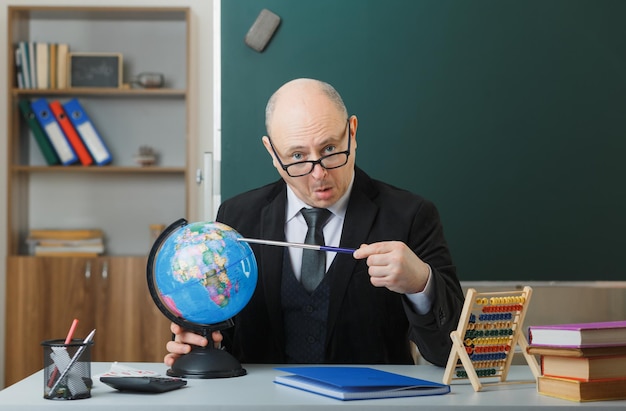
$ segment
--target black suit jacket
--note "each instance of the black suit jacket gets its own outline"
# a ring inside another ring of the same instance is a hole
[[[330,303],[328,316],[325,363],[375,364],[380,363],[403,364],[412,363],[409,339],[416,343],[421,355],[427,360],[442,367],[446,364],[451,345],[450,333],[457,325],[463,302],[463,295],[445,239],[437,210],[432,203],[419,196],[373,179],[356,167],[354,184],[350,197],[339,247],[356,248],[361,244],[390,240],[403,241],[424,261],[431,266],[436,295],[430,312],[423,315],[415,313],[403,295],[371,285],[365,260],[355,260],[350,254],[337,254],[327,274],[331,279]],[[249,304],[235,317],[235,327],[224,331],[226,347],[243,363],[285,363],[285,342],[281,304],[281,279],[284,248],[280,247],[252,244],[259,268],[258,284]],[[234,228],[245,237],[285,241],[284,231],[286,202],[286,184],[281,180],[266,186],[244,193],[224,202],[218,211],[217,220]]]

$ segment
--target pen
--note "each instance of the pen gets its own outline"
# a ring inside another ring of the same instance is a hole
[[[324,251],[342,253],[351,254],[356,250],[354,249],[327,246],[310,244],[287,242],[270,240],[266,240],[246,238],[237,238],[237,242],[238,241],[268,245],[287,247],[292,247],[315,250],[320,251]]]
[[[76,354],[72,357],[70,361],[50,390],[48,396],[49,398],[55,392],[58,386],[63,379],[69,372],[72,366],[80,357],[87,347],[88,343],[91,341],[96,331],[94,328],[83,341],[82,346],[77,350]]]
[[[66,345],[70,343],[73,337],[73,335],[78,323],[78,319],[74,319],[66,337],[64,344]],[[59,371],[57,367],[55,367],[49,378],[48,383],[48,387],[51,387]]]

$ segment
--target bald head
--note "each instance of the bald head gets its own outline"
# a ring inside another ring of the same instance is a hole
[[[268,134],[261,139],[273,162],[274,167],[299,199],[313,207],[326,208],[336,203],[347,191],[351,183],[354,173],[356,143],[357,119],[354,115],[348,118],[347,110],[340,96],[332,86],[321,81],[310,79],[296,79],[285,84],[274,93],[268,102],[266,110],[266,126]],[[287,171],[287,167],[298,163],[308,163],[312,165],[310,172],[295,176]],[[334,166],[331,159],[322,164],[321,159],[330,157],[346,162],[341,165]]]
[[[289,116],[289,111],[293,114],[296,112],[302,114],[303,111],[310,111],[316,109],[312,102],[318,102],[326,106],[325,109],[335,111],[335,114],[342,118],[348,118],[347,110],[341,97],[337,91],[329,84],[325,82],[313,79],[303,78],[299,78],[286,83],[277,90],[270,98],[266,107],[266,127],[268,134],[272,135],[271,127],[276,112],[280,110],[281,116]]]

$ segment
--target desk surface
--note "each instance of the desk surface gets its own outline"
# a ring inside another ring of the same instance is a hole
[[[282,373],[270,365],[243,365],[249,373],[245,376],[225,379],[188,379],[188,385],[182,389],[160,394],[121,393],[100,382],[96,377],[108,370],[111,363],[93,363],[94,385],[91,398],[71,401],[51,400],[43,399],[43,375],[40,371],[0,392],[0,410],[56,410],[77,409],[125,411],[194,410],[275,410],[279,409],[300,411],[345,409],[360,410],[415,410],[418,406],[420,411],[436,410],[441,411],[453,408],[480,411],[487,409],[498,410],[506,407],[507,411],[551,409],[555,408],[561,411],[583,408],[598,410],[623,410],[626,406],[626,401],[608,401],[580,403],[557,399],[538,394],[534,382],[522,383],[533,379],[528,366],[512,366],[507,383],[496,385],[485,385],[482,391],[475,392],[468,380],[453,380],[451,393],[444,395],[419,397],[350,401],[344,402],[272,383],[274,376]],[[399,365],[394,366],[376,365],[375,368],[419,378],[440,382],[443,377],[444,369],[428,365]],[[129,363],[125,365],[140,369],[153,370],[165,376],[166,365],[155,363]]]

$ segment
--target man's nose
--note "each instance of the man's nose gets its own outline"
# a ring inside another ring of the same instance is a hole
[[[326,175],[327,171],[320,163],[316,163],[318,164],[315,164],[311,173],[314,177],[314,178],[318,179],[322,178]]]

